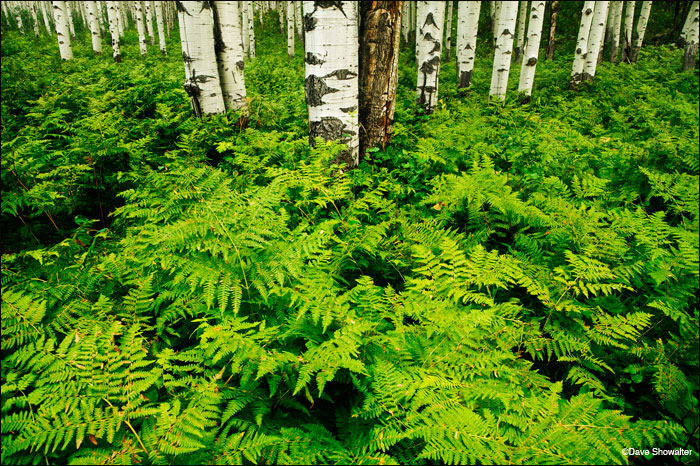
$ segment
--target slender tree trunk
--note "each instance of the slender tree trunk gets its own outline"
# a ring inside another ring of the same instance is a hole
[[[295,23],[298,39],[304,40],[302,14],[302,0],[297,0],[295,3],[295,11],[294,13]]]
[[[693,70],[697,59],[700,40],[699,38],[700,32],[699,26],[700,24],[700,10],[699,3],[695,1],[688,13],[690,21],[685,38],[686,42],[682,66],[682,70],[685,71]]]
[[[458,88],[467,90],[471,89],[472,83],[472,73],[474,65],[477,38],[479,14],[482,1],[458,2],[458,13],[457,42],[456,46],[457,60]]]
[[[327,2],[303,1],[305,44],[305,83],[306,99],[309,116],[309,135],[311,144],[315,145],[317,137],[327,141],[339,141],[347,146],[347,150],[341,151],[337,161],[345,164],[346,168],[356,167],[359,161],[358,86],[358,32],[357,11],[354,2],[343,1]]]
[[[402,39],[404,43],[408,43],[409,25],[410,19],[410,15],[409,11],[410,7],[409,1],[404,1],[402,4],[402,10],[401,15],[402,19],[401,24],[401,29]]]
[[[417,5],[417,33],[416,46],[417,70],[417,99],[418,103],[426,114],[432,113],[438,101],[439,72],[441,61],[441,53],[444,21],[445,15],[445,1],[426,1],[420,0]]]
[[[539,49],[546,2],[543,0],[534,0],[530,2],[530,18],[528,28],[528,36],[524,52],[524,57],[522,62],[519,86],[519,93],[521,93],[523,102],[529,102],[532,90],[539,53]]]
[[[588,82],[592,82],[596,72],[597,60],[600,49],[600,43],[603,39],[606,18],[610,1],[597,1],[596,4],[588,40],[588,50],[582,76],[582,81]]]
[[[514,51],[514,59],[515,63],[519,63],[525,46],[525,36],[528,7],[528,1],[521,0],[519,3],[519,10],[516,28],[516,39]]]
[[[250,58],[255,58],[256,54],[255,38],[254,23],[254,16],[253,1],[249,0],[246,3],[247,10],[248,24],[249,33],[248,36],[250,42],[249,47],[249,54]]]
[[[147,55],[147,48],[145,30],[143,16],[141,1],[138,0],[134,2],[135,13],[137,28],[139,39],[139,47],[141,55]]]
[[[69,1],[64,1],[65,7],[65,12],[69,27],[70,34],[71,38],[75,38],[76,37],[74,25],[73,20],[72,9]]]
[[[594,15],[595,1],[586,1],[583,6],[575,53],[570,82],[570,88],[573,89],[577,88],[581,81],[584,66],[587,54],[588,40]]]
[[[452,28],[453,6],[453,0],[447,0],[447,14],[445,26],[445,62],[449,62],[451,53],[452,41],[451,34]]]
[[[547,51],[546,52],[546,60],[553,60],[556,43],[556,39],[555,35],[556,31],[557,19],[560,8],[559,1],[553,1],[551,4],[550,25],[549,30]]]
[[[610,58],[610,63],[618,63],[619,59],[619,54],[620,36],[622,21],[622,10],[624,5],[622,1],[614,1],[611,6],[614,10],[613,14],[612,37],[611,41]]]
[[[689,32],[693,22],[693,17],[692,13],[698,6],[698,1],[694,1],[687,13],[686,18],[681,31],[680,36],[680,46],[682,47],[686,45],[688,41],[688,32]]]
[[[250,57],[250,52],[249,54],[250,46],[249,32],[248,21],[248,10],[246,2],[242,1],[241,5],[240,3],[241,17],[242,37],[243,43],[244,55]]]
[[[229,110],[237,110],[247,108],[244,75],[244,56],[242,40],[240,5],[238,1],[217,1],[212,3],[212,10],[214,14],[216,54],[219,75],[225,108]]]
[[[145,10],[145,22],[147,34],[149,38],[150,43],[151,47],[155,45],[155,34],[153,26],[152,4],[151,0],[144,0]]]
[[[398,62],[400,42],[402,1],[361,1],[360,6],[359,93],[360,141],[360,155],[364,154],[367,148],[379,146],[384,148],[390,142],[395,108],[396,89],[398,77]]]
[[[495,48],[496,47],[496,43],[498,39],[499,33],[500,16],[502,9],[503,1],[493,1],[492,22],[492,41],[491,45]],[[515,31],[511,31],[512,35]]]
[[[92,39],[92,43],[93,51],[95,55],[102,55],[102,44],[99,26],[98,23],[98,14],[97,5],[96,1],[87,1],[89,20],[89,25]]]
[[[57,33],[60,55],[63,60],[69,60],[73,58],[73,56],[70,39],[69,27],[67,18],[65,1],[52,1],[55,25]]]
[[[277,9],[280,28],[280,33],[283,34],[285,29],[285,17],[288,21],[289,9],[289,2],[281,2],[277,1],[276,4],[276,9]]]
[[[162,3],[154,1],[152,6],[155,11],[156,21],[159,40],[159,47],[162,55],[167,55],[166,45],[162,7]]]
[[[294,18],[295,6],[295,2],[286,2],[287,12],[287,43],[288,55],[290,58],[294,58],[295,52],[295,48],[294,25],[295,21]]]
[[[213,14],[208,1],[178,1],[177,6],[183,57],[186,79],[184,86],[189,96],[195,115],[199,117],[206,115],[226,112],[221,88],[215,50]]]
[[[49,36],[52,35],[52,31],[49,14],[49,10],[48,10],[46,2],[42,1],[40,3],[42,10],[42,15],[45,27],[47,32]]]
[[[489,100],[493,102],[501,102],[505,101],[513,47],[515,26],[517,17],[518,2],[504,2],[501,8],[498,27],[499,33],[494,52],[494,59]]]
[[[111,43],[113,51],[113,58],[115,63],[121,63],[120,42],[120,37],[117,23],[117,19],[119,14],[117,2],[113,1],[107,1],[107,6],[108,20],[111,39]]]
[[[40,35],[38,16],[35,7],[35,5],[29,3],[28,7],[31,15],[32,17],[34,35],[38,38]]]
[[[637,34],[634,40],[634,44],[630,53],[629,60],[633,63],[637,62],[644,38],[652,4],[652,1],[643,1],[636,28]]]
[[[632,38],[634,18],[635,2],[629,0],[625,2],[626,7],[625,11],[624,30],[622,36],[622,62],[630,63],[629,56],[631,52]]]

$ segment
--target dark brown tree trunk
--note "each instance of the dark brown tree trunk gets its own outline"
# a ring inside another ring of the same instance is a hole
[[[363,0],[360,5],[359,64],[359,108],[360,130],[360,156],[364,155],[366,149],[378,146],[384,147],[390,141],[395,107],[395,102],[398,71],[398,60],[401,31],[401,12],[403,1],[369,1]]]
[[[558,1],[554,1],[551,3],[550,16],[550,20],[549,37],[547,49],[546,54],[546,60],[552,60],[554,57],[554,52],[556,43],[555,38],[555,34],[558,14],[561,8]]]

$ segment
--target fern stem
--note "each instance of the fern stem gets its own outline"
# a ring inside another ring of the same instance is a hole
[[[145,446],[137,433],[133,427],[127,419],[124,419],[125,424],[127,425],[132,432],[136,438],[139,444],[143,450],[146,454],[147,455],[149,455],[149,452]],[[114,406],[112,405],[108,399],[104,398],[102,398],[110,407],[114,408]]]

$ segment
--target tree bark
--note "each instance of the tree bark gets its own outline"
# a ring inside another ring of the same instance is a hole
[[[364,155],[366,148],[380,146],[384,148],[390,142],[395,108],[396,89],[398,77],[398,65],[403,1],[361,1],[360,6],[359,90],[360,144],[360,156]]]
[[[583,6],[575,53],[570,82],[570,89],[576,89],[582,80],[582,75],[585,62],[588,51],[587,49],[589,36],[594,13],[595,5],[595,1],[586,1]]]
[[[622,62],[630,63],[629,57],[631,50],[633,28],[635,4],[635,1],[630,1],[626,1],[624,32],[622,36]]]
[[[582,81],[588,82],[592,82],[595,75],[598,55],[600,51],[600,44],[603,39],[605,24],[610,1],[597,1],[589,35],[586,59],[582,76]]]
[[[117,2],[113,1],[107,1],[107,6],[108,20],[111,39],[111,43],[113,51],[113,59],[115,63],[121,63],[120,43],[119,39],[120,37],[117,23],[118,9]]]
[[[159,48],[163,56],[167,54],[166,48],[165,35],[165,31],[163,17],[162,6],[161,2],[157,2],[153,1],[153,8],[155,11],[157,29],[159,40]]]
[[[256,54],[255,36],[254,25],[255,24],[254,19],[255,19],[254,14],[253,4],[252,0],[248,0],[246,3],[247,10],[248,24],[248,31],[249,29],[248,37],[250,42],[248,52],[249,50],[249,58],[255,58]]]
[[[215,50],[214,27],[213,15],[209,1],[177,1],[180,34],[186,81],[184,87],[190,97],[191,104],[196,116],[200,117],[204,115],[226,112],[221,88]]]
[[[516,30],[516,39],[514,51],[514,60],[517,64],[520,61],[525,44],[525,35],[528,7],[528,1],[521,0],[519,3],[519,9]]]
[[[49,14],[47,7],[46,2],[42,1],[40,3],[42,10],[42,15],[45,27],[47,32],[49,36],[52,35],[52,30],[50,21]]]
[[[611,6],[614,10],[613,15],[612,33],[610,55],[610,63],[618,63],[619,59],[620,31],[621,33],[623,1],[613,1]]]
[[[643,1],[636,29],[636,37],[634,40],[634,44],[631,50],[629,58],[632,63],[637,62],[644,38],[652,4],[652,1]]]
[[[499,33],[497,39],[494,52],[494,58],[492,76],[489,97],[489,101],[494,102],[501,102],[505,101],[513,47],[514,37],[514,32],[517,16],[518,2],[503,2],[498,18],[498,29]]]
[[[153,19],[152,4],[151,0],[144,0],[145,12],[145,19],[146,31],[149,38],[150,43],[151,47],[155,45],[155,34],[153,26]]]
[[[134,3],[136,20],[137,28],[139,39],[139,47],[141,55],[146,55],[147,51],[147,48],[143,15],[142,7],[141,2],[137,0]]]
[[[73,58],[73,56],[70,39],[69,27],[67,18],[65,1],[52,1],[54,18],[58,41],[60,54],[63,60],[69,60]]]
[[[358,54],[359,50],[358,37],[357,11],[354,2],[344,1],[325,2],[317,1],[304,1],[303,6],[305,41],[305,90],[307,106],[309,114],[309,135],[311,144],[315,145],[317,137],[327,141],[338,141],[347,145],[347,149],[340,152],[337,162],[344,163],[347,169],[357,167],[359,160],[358,84]]]
[[[519,86],[519,92],[522,95],[521,100],[526,103],[530,100],[538,58],[545,7],[545,0],[532,0],[530,8],[530,18],[528,28],[528,36],[521,68],[521,72]]]
[[[98,23],[98,13],[96,1],[87,1],[89,20],[89,25],[91,34],[93,51],[95,55],[102,55],[102,45],[100,31]]]
[[[76,36],[73,20],[72,11],[69,1],[64,1],[65,7],[65,14],[68,22],[70,34],[71,38],[75,38]]]
[[[438,101],[439,72],[441,61],[441,55],[444,20],[445,16],[445,1],[419,1],[417,5],[417,31],[416,48],[417,70],[417,102],[425,114],[432,113]]]
[[[480,1],[458,2],[458,22],[456,51],[457,55],[457,66],[458,88],[467,90],[471,89],[472,83],[472,74],[474,65],[478,28],[478,23],[481,3]]]
[[[698,53],[700,29],[699,30],[700,20],[700,11],[699,4],[696,0],[688,12],[689,24],[685,38],[686,42],[682,66],[682,70],[685,71],[693,70],[696,62]]]
[[[689,9],[682,29],[680,35],[680,47],[685,46],[688,42],[688,34],[692,26],[693,18],[693,13],[698,7],[699,1],[694,1]]]
[[[294,16],[295,8],[295,2],[286,2],[287,14],[287,43],[288,55],[290,58],[294,58],[295,52],[295,20]]]
[[[546,60],[553,60],[556,43],[556,39],[555,35],[556,31],[557,19],[560,8],[559,1],[554,1],[551,3],[550,28],[549,26],[548,44],[546,54]]]
[[[239,1],[217,1],[212,3],[212,11],[214,15],[214,21],[216,56],[221,89],[226,110],[237,110],[247,107],[244,75],[244,56],[241,29],[241,19]]]
[[[445,62],[449,62],[450,60],[452,41],[451,34],[452,28],[453,6],[453,0],[447,0],[447,14],[445,26]]]

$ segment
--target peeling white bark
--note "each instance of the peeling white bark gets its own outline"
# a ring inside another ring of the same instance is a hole
[[[636,28],[637,34],[629,58],[631,63],[637,62],[644,38],[652,4],[652,1],[643,1]]]
[[[98,13],[96,0],[87,2],[89,20],[90,30],[92,42],[93,51],[95,55],[102,55],[102,44],[99,26],[98,23]]]
[[[240,8],[238,1],[217,1],[212,3],[218,28],[217,55],[218,70],[224,103],[227,110],[237,110],[247,107],[244,76],[244,56],[242,40]]]
[[[195,115],[200,116],[225,112],[225,106],[220,84],[219,74],[214,46],[214,24],[212,11],[209,2],[203,1],[177,1],[179,25],[185,73],[185,89],[188,93]]]
[[[40,35],[38,16],[35,7],[35,5],[31,4],[30,4],[26,6],[28,6],[33,22],[33,28],[35,36],[35,37],[39,37]]]
[[[582,76],[582,81],[592,82],[596,71],[598,55],[600,51],[600,44],[603,39],[606,18],[608,13],[609,1],[597,1],[591,26],[591,30],[589,35],[586,59]]]
[[[586,1],[583,6],[575,53],[570,82],[570,87],[575,88],[581,82],[583,70],[588,49],[587,50],[589,36],[595,8],[595,1]]]
[[[530,7],[530,18],[528,28],[528,35],[523,58],[520,77],[519,88],[519,93],[523,93],[526,96],[524,100],[528,100],[531,95],[538,58],[545,7],[546,1],[540,0],[541,1],[533,0]]]
[[[416,47],[417,69],[417,101],[425,113],[432,113],[438,101],[439,72],[441,63],[441,55],[443,31],[446,5],[444,1],[426,1],[422,0],[417,2],[417,28]]]
[[[474,65],[478,28],[478,22],[481,4],[481,1],[458,2],[458,14],[457,37],[456,51],[457,57],[457,70],[458,88],[465,89],[471,89],[472,83],[472,74]]]
[[[137,30],[139,38],[139,47],[141,55],[147,54],[146,36],[142,8],[141,1],[136,0],[134,3],[135,14],[136,20]]]
[[[303,1],[303,7],[305,34],[305,82],[306,100],[309,114],[309,134],[312,145],[318,136],[326,141],[337,140],[347,145],[347,151],[343,151],[338,159],[351,169],[359,163],[358,72],[359,52],[357,10],[354,2],[343,1],[333,2],[325,2]]]
[[[689,14],[687,16],[685,21],[680,35],[682,44],[685,45],[687,42],[687,37],[690,30],[692,26],[693,21],[693,17],[692,12],[698,8],[699,1],[694,1],[689,10]]]
[[[502,3],[500,10],[496,15],[499,19],[498,28],[499,33],[495,44],[493,70],[489,98],[490,101],[501,102],[505,100],[510,69],[514,38],[514,32],[518,7],[518,3],[507,1]]]
[[[69,60],[73,58],[73,56],[70,39],[69,27],[67,18],[65,1],[52,1],[52,4],[54,16],[54,20],[57,33],[60,55],[63,60]]]
[[[250,41],[249,39],[248,16],[248,10],[245,1],[240,2],[241,18],[242,37],[244,53],[247,56],[249,56]]]

